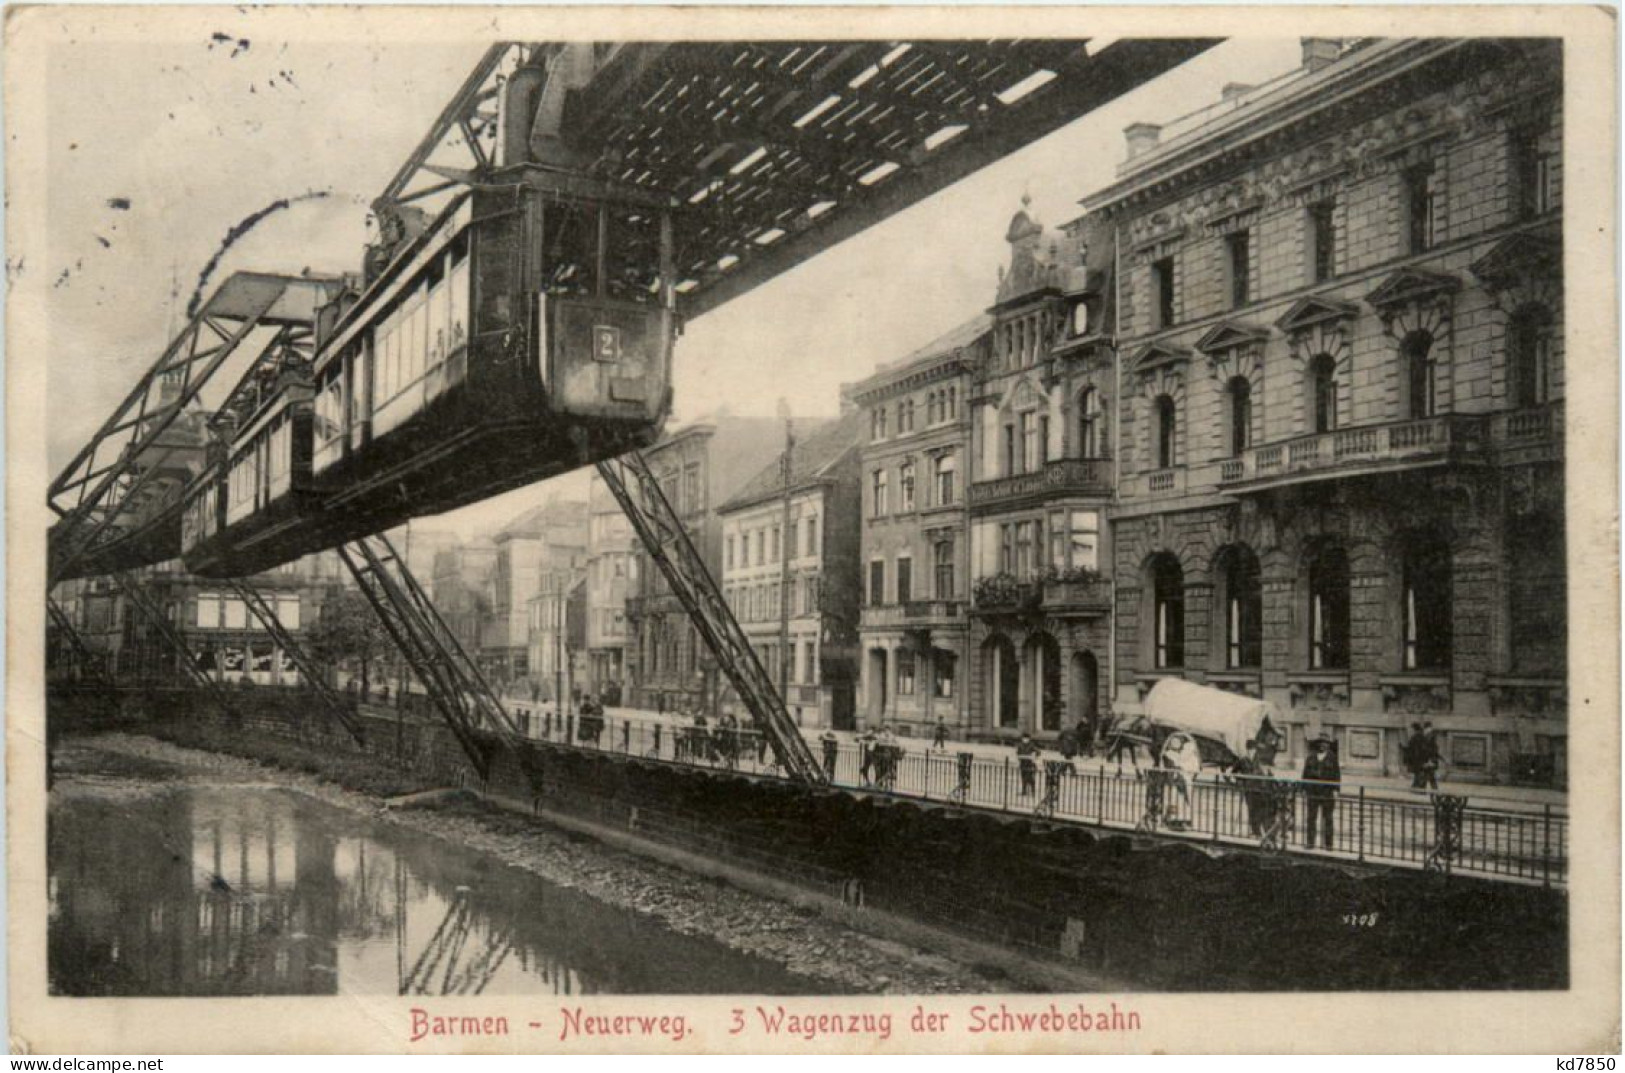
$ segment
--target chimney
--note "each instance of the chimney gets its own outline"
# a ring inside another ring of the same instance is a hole
[[[1309,72],[1315,72],[1337,61],[1341,54],[1342,48],[1341,40],[1334,38],[1301,38],[1302,58],[1302,67]]]
[[[1136,122],[1124,128],[1124,135],[1127,143],[1128,159],[1132,160],[1155,148],[1159,141],[1161,126],[1156,124],[1141,122]]]
[[[1253,90],[1255,85],[1236,82],[1225,83],[1221,90],[1221,100],[1225,102],[1231,101]]]

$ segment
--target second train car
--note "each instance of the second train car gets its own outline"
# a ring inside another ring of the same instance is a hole
[[[244,576],[424,515],[436,514],[646,445],[658,438],[671,406],[671,358],[676,329],[671,203],[646,191],[611,188],[530,163],[503,168],[495,182],[463,192],[397,254],[364,292],[323,315],[308,389],[293,384],[232,439],[229,457],[189,487],[183,552],[188,569],[203,576]]]

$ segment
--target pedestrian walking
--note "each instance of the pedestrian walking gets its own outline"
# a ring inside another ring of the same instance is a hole
[[[1250,740],[1246,743],[1247,755],[1239,760],[1232,772],[1241,779],[1247,809],[1250,832],[1256,837],[1261,837],[1275,825],[1275,802],[1270,792],[1269,781],[1273,775],[1273,765],[1276,749],[1272,740]]]
[[[826,728],[820,739],[822,750],[823,767],[827,778],[832,782],[834,782],[839,741],[832,729]]]
[[[933,738],[932,748],[945,751],[948,738],[948,729],[943,719],[939,716],[936,722]]]
[[[1077,734],[1071,727],[1062,730],[1058,738],[1057,745],[1064,759],[1071,761],[1079,753]]]
[[[860,780],[863,786],[871,786],[871,776],[875,761],[875,751],[876,737],[873,731],[867,728],[857,738],[860,754]]]
[[[1165,803],[1167,823],[1172,828],[1181,830],[1190,828],[1193,814],[1192,801],[1192,787],[1201,765],[1200,752],[1195,740],[1187,734],[1177,731],[1165,740],[1160,758],[1162,767],[1167,770],[1169,783],[1175,792]]]
[[[1301,779],[1305,783],[1304,792],[1306,803],[1306,846],[1315,848],[1318,815],[1322,845],[1328,849],[1333,848],[1335,803],[1341,779],[1339,764],[1333,742],[1323,731],[1311,740],[1311,750],[1303,765]]]
[[[1438,771],[1442,758],[1437,732],[1430,721],[1425,721],[1422,727],[1422,741],[1419,753],[1421,772],[1420,782],[1423,789],[1438,791]]]
[[[1041,749],[1032,738],[1029,732],[1023,731],[1016,747],[1021,785],[1020,796],[1033,796],[1036,792],[1036,758],[1040,755]]]
[[[1424,778],[1422,756],[1425,746],[1421,724],[1414,721],[1410,726],[1410,732],[1402,748],[1402,761],[1406,770],[1411,776],[1411,790],[1422,791]]]

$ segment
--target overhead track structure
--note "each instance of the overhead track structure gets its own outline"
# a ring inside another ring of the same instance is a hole
[[[209,298],[94,435],[49,486],[48,505],[59,516],[48,536],[48,582],[127,569],[179,557],[182,489],[202,467],[207,444],[201,429],[189,429],[180,422],[188,415],[197,423],[208,417],[200,408],[199,394],[213,375],[254,336],[251,367],[307,346],[316,311],[332,285],[325,281],[241,271],[228,278]]]
[[[793,779],[812,785],[826,784],[827,776],[815,758],[715,582],[678,516],[666,499],[653,472],[640,454],[633,452],[600,464],[597,468],[657,567],[661,570],[693,625],[771,746],[777,762]]]
[[[381,217],[472,184],[511,181],[517,160],[570,172],[583,183],[675,199],[678,310],[690,319],[718,306],[1122,95],[1219,43],[1217,38],[1077,40],[789,41],[557,44],[503,43],[489,49],[373,205]],[[534,86],[528,109],[512,106],[514,85]]]
[[[481,672],[441,617],[387,537],[379,534],[339,547],[340,556],[468,758],[482,780],[491,776],[491,756],[479,732],[485,731],[512,750],[536,793],[541,791],[542,770],[530,751],[522,747],[523,737]]]

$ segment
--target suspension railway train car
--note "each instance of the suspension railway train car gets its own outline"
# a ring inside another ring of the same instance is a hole
[[[229,454],[188,486],[181,532],[187,569],[203,576],[243,576],[395,525],[415,516],[439,513],[649,444],[657,438],[670,409],[671,353],[676,331],[671,205],[651,192],[594,183],[528,162],[502,169],[494,182],[465,190],[396,253],[360,295],[342,295],[318,317],[316,355],[305,379],[289,375],[230,436]]]

